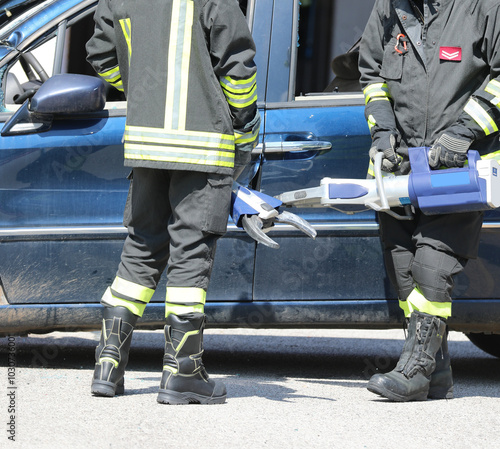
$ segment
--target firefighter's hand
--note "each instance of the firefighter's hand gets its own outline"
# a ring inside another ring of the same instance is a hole
[[[439,138],[431,147],[428,154],[429,166],[434,169],[438,168],[442,166],[449,168],[456,167],[463,167],[467,159],[467,152],[471,143],[470,141],[457,138],[445,133],[439,137]]]
[[[397,170],[399,165],[402,161],[402,157],[397,153],[397,144],[395,135],[391,135],[387,138],[383,138],[378,141],[377,144],[370,149],[369,154],[371,161],[374,162],[375,155],[381,151],[384,155],[382,162],[382,166],[381,168],[383,171],[391,173]]]
[[[404,146],[400,146],[397,150],[397,154],[401,157],[401,159],[395,172],[395,174],[400,175],[406,175],[410,173],[411,169],[411,167],[409,157],[409,153],[408,148]]]

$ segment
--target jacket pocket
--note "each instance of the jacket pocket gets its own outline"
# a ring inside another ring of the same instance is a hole
[[[397,53],[395,49],[397,41],[396,37],[392,37],[386,46],[384,52],[380,75],[382,78],[392,80],[397,80],[401,79],[403,70],[403,62],[405,57],[403,54]]]

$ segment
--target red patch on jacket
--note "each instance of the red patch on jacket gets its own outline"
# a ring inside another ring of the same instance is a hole
[[[440,60],[455,61],[461,61],[462,57],[462,51],[460,47],[440,47]]]

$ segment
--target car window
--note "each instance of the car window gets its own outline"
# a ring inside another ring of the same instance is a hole
[[[357,45],[375,0],[301,0],[300,4],[295,91],[297,97],[314,94],[335,92],[342,93],[360,92],[359,82],[358,59]]]
[[[4,76],[4,98],[6,109],[9,111],[15,110],[19,105],[23,103],[28,96],[32,96],[37,89],[50,77],[54,74],[54,62],[56,59],[56,27],[52,31],[48,31],[42,38],[34,42],[23,51],[14,61],[10,63]],[[68,29],[65,36],[69,36],[70,30]],[[61,48],[59,51],[65,52]]]
[[[93,15],[93,9],[87,9],[79,16],[71,18],[65,30],[63,44],[59,49],[57,45],[57,36],[60,31],[56,26],[49,30],[39,39],[34,42],[23,51],[13,64],[9,65],[8,69],[4,76],[5,106],[8,111],[13,111],[25,100],[25,96],[31,91],[36,90],[49,77],[56,73],[72,73],[97,76],[90,64],[86,60],[86,53],[85,44],[92,35],[94,26]],[[107,100],[113,102],[125,100],[122,92],[108,86]],[[58,55],[62,62],[55,67]],[[41,70],[44,76],[39,75]]]
[[[30,52],[40,63],[42,67],[49,77],[53,75],[53,69],[52,62],[54,61],[55,55],[56,40],[54,36],[44,43]],[[9,72],[10,74],[15,76],[18,82],[21,84],[27,83],[29,80],[27,75],[21,64],[21,60],[18,59],[16,63],[12,67]]]
[[[48,77],[52,76],[53,63],[55,55],[55,43],[56,39],[52,37],[39,46],[29,51],[24,51],[8,69],[5,75],[4,88],[4,100],[7,111],[13,111],[29,97],[33,95]]]

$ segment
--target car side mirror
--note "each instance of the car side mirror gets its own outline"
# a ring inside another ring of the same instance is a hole
[[[16,112],[5,124],[1,132],[1,136],[7,136],[40,133],[50,129],[55,116],[76,116],[103,110],[106,99],[106,89],[105,82],[99,78],[85,75],[71,74],[59,74],[51,77],[41,86],[31,99],[26,100]]]

